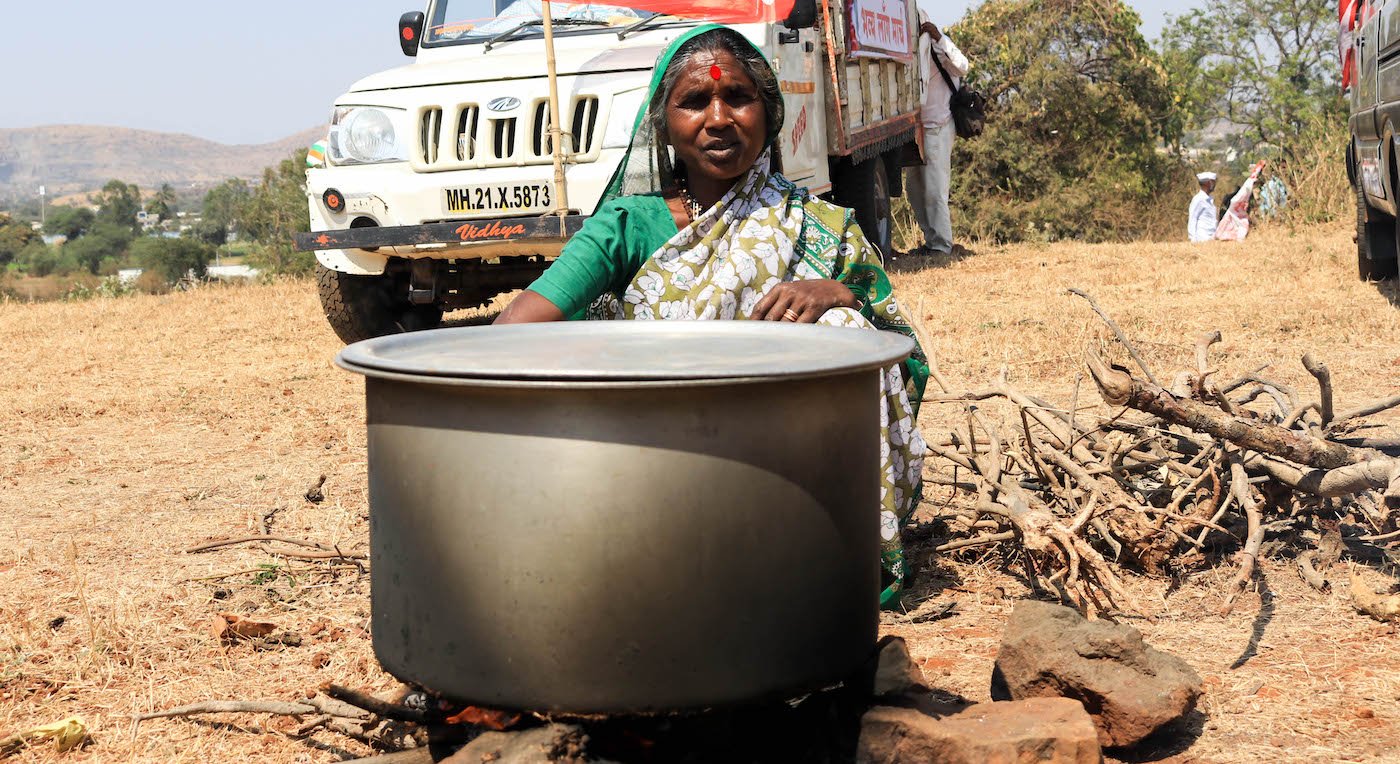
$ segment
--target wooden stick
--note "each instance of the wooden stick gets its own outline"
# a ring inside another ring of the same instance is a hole
[[[221,539],[208,542],[183,550],[188,554],[206,551],[226,546],[242,543],[276,541],[289,544],[328,551],[337,551],[335,547],[312,541],[290,537],[266,535],[258,535],[241,537]]]
[[[1361,612],[1383,621],[1400,621],[1400,595],[1383,595],[1371,590],[1361,579],[1353,566],[1350,572],[1350,580],[1349,587],[1354,607]]]
[[[1377,400],[1336,416],[1333,424],[1339,424],[1348,420],[1373,414],[1392,408],[1400,406],[1400,394],[1388,398]]]
[[[1246,454],[1243,459],[1246,466],[1263,471],[1271,477],[1295,490],[1322,498],[1332,498],[1350,495],[1367,490],[1381,490],[1388,505],[1400,508],[1400,459],[1390,458],[1374,459],[1329,470],[1299,468],[1261,454]]]
[[[1316,550],[1307,550],[1298,556],[1297,560],[1300,577],[1317,591],[1326,592],[1330,587],[1329,583],[1321,573],[1314,568],[1313,560],[1316,555]]]
[[[553,31],[551,3],[547,0],[540,5],[545,51],[550,123],[549,133],[551,138],[552,152],[553,177],[556,205],[555,213],[558,217],[561,237],[566,235],[565,220],[568,212],[567,189],[565,177],[559,97]]]
[[[288,550],[269,548],[267,553],[292,559],[305,560],[367,560],[367,555],[363,553],[335,552],[300,552]]]
[[[310,703],[301,703],[274,701],[215,700],[191,704],[154,712],[133,715],[133,721],[137,723],[152,719],[178,717],[210,713],[265,713],[277,715],[298,716],[317,713],[318,709]]]
[[[425,711],[410,708],[383,700],[368,693],[328,682],[319,689],[327,695],[384,718],[419,723],[423,722],[427,719]]]
[[[321,714],[308,720],[293,730],[292,735],[296,737],[304,737],[312,731],[326,724],[331,721],[332,716],[328,714]]]
[[[1302,356],[1302,363],[1305,368],[1316,380],[1319,386],[1319,410],[1322,420],[1321,424],[1324,428],[1329,426],[1333,419],[1334,412],[1333,405],[1333,392],[1329,369],[1314,357],[1309,351]]]
[[[1221,387],[1220,389],[1222,393],[1229,393],[1251,381],[1259,382],[1257,375],[1270,367],[1272,365],[1267,363],[1256,368],[1248,374],[1242,376]]]
[[[935,547],[935,552],[949,552],[970,547],[996,543],[1013,540],[1017,534],[1013,531],[1007,531],[1002,533],[988,534],[946,543]]]
[[[1214,372],[1208,365],[1208,351],[1211,346],[1221,341],[1222,335],[1220,331],[1216,330],[1201,335],[1197,340],[1195,348],[1199,384],[1204,387],[1208,376]]]
[[[1330,469],[1366,460],[1364,453],[1346,446],[1285,429],[1279,426],[1232,417],[1212,406],[1193,400],[1178,398],[1155,384],[1135,379],[1123,369],[1109,367],[1093,353],[1089,353],[1086,359],[1093,377],[1106,401],[1113,405],[1124,405],[1159,416],[1165,421],[1220,438],[1250,450],[1281,456],[1291,461],[1319,468]]]
[[[1156,379],[1122,329],[1100,307],[1092,296],[1082,290],[1075,288],[1069,288],[1068,293],[1081,297],[1087,300],[1092,308],[1109,327],[1152,384],[1158,384]]]
[[[196,553],[243,543],[264,542],[273,541],[320,550],[322,552],[295,552],[287,550],[268,549],[269,552],[294,559],[316,560],[323,559],[341,559],[362,560],[368,557],[363,553],[343,552],[334,546],[307,540],[281,536],[260,535],[216,540],[186,549],[185,553]]]
[[[1240,570],[1228,586],[1229,593],[1220,610],[1220,615],[1227,615],[1231,612],[1236,597],[1252,577],[1255,569],[1259,551],[1264,536],[1259,508],[1253,497],[1247,473],[1238,454],[1233,452],[1227,455],[1231,469],[1231,489],[1246,514],[1248,526],[1248,535],[1243,549]]]
[[[207,713],[266,713],[280,715],[300,716],[314,713],[363,721],[372,720],[371,714],[366,710],[332,698],[317,697],[301,702],[225,700],[207,701],[186,705],[160,711],[133,715],[133,720],[138,723],[150,719],[176,717]]]

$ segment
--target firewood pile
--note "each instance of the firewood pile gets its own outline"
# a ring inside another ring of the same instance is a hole
[[[1356,557],[1385,561],[1384,541],[1400,538],[1400,439],[1365,437],[1364,418],[1400,405],[1400,394],[1345,411],[1334,410],[1332,382],[1326,365],[1308,353],[1300,361],[1316,382],[1316,390],[1298,390],[1263,376],[1267,366],[1231,380],[1218,379],[1210,351],[1222,336],[1215,331],[1196,340],[1195,367],[1164,378],[1154,375],[1116,323],[1085,292],[1070,290],[1090,302],[1137,368],[1107,363],[1097,350],[1086,351],[1086,368],[1102,400],[1118,410],[1108,417],[1081,414],[1078,387],[1068,403],[1053,403],[1014,387],[1003,372],[986,390],[956,390],[934,365],[927,402],[962,403],[967,413],[960,425],[945,433],[926,432],[930,450],[928,482],[948,487],[952,495],[940,512],[950,539],[936,549],[943,554],[1001,543],[1024,567],[1028,580],[1086,613],[1148,613],[1119,582],[1123,568],[1156,575],[1188,572],[1235,552],[1239,568],[1223,593],[1222,614],[1251,580],[1267,539],[1269,550],[1294,559],[1302,576],[1318,589],[1328,586],[1323,573],[1344,549]]]

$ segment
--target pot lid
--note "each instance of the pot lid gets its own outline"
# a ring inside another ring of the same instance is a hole
[[[625,382],[630,381],[699,380],[820,376],[888,365],[906,357],[915,346],[911,339],[893,332],[761,321],[582,321],[446,328],[374,338],[349,345],[337,355],[337,363],[348,370],[372,376],[384,374],[488,380]]]

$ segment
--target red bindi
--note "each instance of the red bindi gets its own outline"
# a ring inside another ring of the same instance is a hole
[[[716,65],[712,65],[709,70],[709,73],[712,79],[717,81],[721,79],[722,73],[721,69]]]

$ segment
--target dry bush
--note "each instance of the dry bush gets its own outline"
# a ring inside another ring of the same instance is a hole
[[[95,294],[101,283],[101,279],[85,272],[35,277],[13,273],[7,273],[0,277],[0,297],[25,302],[41,302],[79,297]]]
[[[156,295],[165,294],[171,291],[171,285],[162,274],[152,270],[146,270],[141,273],[132,285],[133,289],[142,293]]]
[[[903,252],[909,251],[919,246],[922,242],[922,235],[907,195],[902,197],[891,199],[891,240],[895,250]]]
[[[1317,121],[1306,130],[1293,150],[1293,158],[1279,163],[1276,172],[1289,191],[1288,204],[1279,220],[1291,227],[1350,220],[1355,211],[1355,194],[1347,177],[1345,150],[1349,136],[1347,124],[1337,121]]]

